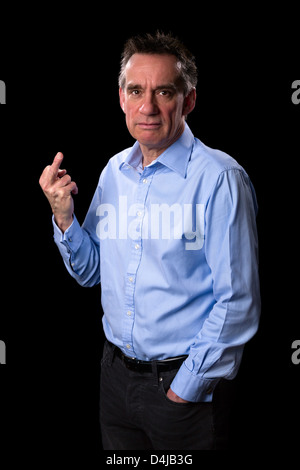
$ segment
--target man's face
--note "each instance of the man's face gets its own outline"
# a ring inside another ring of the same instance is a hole
[[[134,54],[127,63],[125,71],[126,80],[124,90],[120,88],[120,104],[126,116],[126,123],[129,131],[134,138],[139,141],[141,147],[154,152],[158,156],[178,139],[184,129],[184,117],[193,109],[195,102],[195,90],[185,97],[179,83],[179,75],[180,65],[174,55],[140,54]]]

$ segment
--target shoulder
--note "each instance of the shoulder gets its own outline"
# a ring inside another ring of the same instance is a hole
[[[223,182],[224,184],[226,180],[236,180],[238,184],[242,180],[247,181],[249,178],[246,172],[240,164],[235,159],[225,152],[220,150],[209,147],[199,140],[200,139],[195,138],[188,168],[188,178],[192,181],[194,185],[198,185],[207,197]]]
[[[195,138],[195,142],[194,149],[192,157],[199,166],[217,176],[221,173],[228,170],[236,170],[245,171],[241,165],[231,156],[225,152],[218,149],[212,148],[206,145],[202,142],[199,139]]]
[[[197,167],[202,168],[201,173],[209,194],[209,198],[216,196],[218,200],[222,200],[222,196],[225,200],[242,199],[246,199],[251,207],[252,203],[256,213],[257,211],[257,203],[255,190],[249,176],[245,170],[235,159],[225,152],[220,150],[211,148],[202,143],[199,139],[195,139],[194,154],[193,156]]]

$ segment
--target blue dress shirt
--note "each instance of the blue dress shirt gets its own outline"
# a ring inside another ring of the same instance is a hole
[[[257,332],[260,310],[260,299],[258,274],[256,216],[257,207],[254,189],[244,169],[227,154],[206,146],[194,136],[186,123],[184,132],[179,139],[146,168],[142,167],[142,154],[138,143],[111,158],[101,174],[98,186],[82,227],[75,219],[64,235],[54,223],[54,238],[69,272],[82,286],[92,286],[101,282],[104,332],[108,340],[120,348],[127,356],[149,361],[188,354],[171,385],[172,390],[182,398],[191,401],[211,401],[214,388],[220,378],[234,378],[239,368],[244,345]]]

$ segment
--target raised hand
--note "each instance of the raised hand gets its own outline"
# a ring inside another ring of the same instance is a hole
[[[72,194],[78,194],[78,189],[76,184],[67,173],[66,169],[61,171],[60,167],[64,157],[62,153],[58,152],[55,157],[52,164],[45,168],[40,178],[39,183],[51,206],[57,226],[64,232],[72,223],[74,210],[74,203]]]

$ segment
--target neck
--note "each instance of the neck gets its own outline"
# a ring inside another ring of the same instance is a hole
[[[141,149],[143,157],[143,162],[142,160],[143,166],[143,167],[147,166],[153,162],[155,160],[165,151],[167,147],[162,149],[149,149],[144,146],[140,144]]]
[[[168,142],[165,142],[166,145],[162,147],[154,147],[146,145],[140,143],[140,147],[142,152],[143,158],[143,167],[147,166],[153,162],[155,160],[169,147],[175,142],[177,141],[182,134],[184,130],[184,126],[183,126],[178,129],[178,130],[173,139]]]

